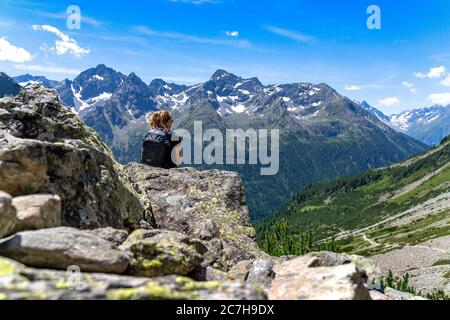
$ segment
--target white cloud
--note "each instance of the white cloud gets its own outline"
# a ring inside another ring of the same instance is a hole
[[[435,54],[431,56],[431,58],[436,60],[440,62],[448,62],[450,59],[450,54],[444,53],[446,54]]]
[[[73,39],[55,27],[48,25],[33,25],[33,30],[40,30],[49,32],[54,34],[60,39],[55,41],[54,47],[52,49],[58,55],[71,54],[79,58],[90,53],[90,49],[85,49],[79,46],[76,40]]]
[[[252,46],[250,42],[246,40],[230,39],[218,39],[214,38],[202,37],[194,35],[185,34],[177,32],[167,31],[159,31],[148,28],[144,26],[135,26],[134,29],[144,35],[154,37],[179,41],[183,42],[203,44],[218,45],[226,45],[239,47],[244,48],[251,48]]]
[[[415,87],[414,84],[408,81],[404,81],[403,80],[402,85],[406,88],[411,92],[414,93],[418,92],[417,91]]]
[[[450,103],[450,92],[446,92],[444,93],[440,93],[432,94],[427,98],[432,101],[432,103],[440,105],[449,105]]]
[[[18,65],[14,65],[14,68],[18,70],[25,71],[31,73],[31,72],[42,73],[60,74],[65,75],[78,75],[82,72],[80,70],[67,68],[51,66],[43,65],[34,65],[20,64],[16,64]]]
[[[225,31],[225,35],[229,36],[230,37],[238,37],[239,35],[239,31]]]
[[[318,41],[315,37],[304,34],[300,32],[281,28],[272,26],[268,26],[270,27],[266,27],[266,30],[274,34],[276,34],[287,38],[297,42],[304,43],[312,43]]]
[[[448,76],[442,80],[441,83],[443,86],[450,87],[450,75],[446,75]]]
[[[356,85],[349,85],[344,88],[347,91],[360,91],[361,89],[361,87]]]
[[[396,97],[389,97],[378,101],[378,106],[381,107],[390,107],[398,105],[400,102],[400,100]]]
[[[9,61],[13,62],[20,63],[31,61],[33,57],[32,56],[28,51],[22,48],[13,45],[5,38],[0,38],[0,61]]]
[[[435,67],[430,69],[427,73],[418,72],[414,73],[414,76],[421,79],[425,79],[427,78],[431,79],[436,78],[440,78],[446,75],[447,74],[447,70],[446,67],[442,66],[438,66],[440,67]]]

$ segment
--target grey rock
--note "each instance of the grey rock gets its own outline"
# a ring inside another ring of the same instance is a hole
[[[275,278],[271,284],[268,294],[269,299],[274,300],[370,300],[369,291],[365,285],[365,274],[353,263],[349,263],[332,266],[329,265],[341,260],[335,256],[330,261],[329,257],[334,255],[320,253],[322,254],[312,254],[296,258],[274,266]]]
[[[34,231],[29,231],[21,232],[0,241],[0,255],[6,257],[19,261],[29,266],[40,268],[61,269],[65,270],[71,266],[78,266],[82,271],[89,272],[120,273],[126,272],[129,262],[129,257],[126,253],[119,250],[111,243],[88,233],[73,228],[61,227],[62,228],[45,229]]]
[[[0,238],[10,234],[13,230],[15,226],[16,222],[16,212],[12,204],[12,196],[4,192],[0,191]]]
[[[177,232],[164,230],[137,230],[131,234],[130,238],[120,248],[129,250],[132,254],[129,271],[131,275],[150,277],[169,275],[186,275],[191,272],[201,264],[207,249],[200,240],[188,236]]]
[[[12,204],[16,210],[17,218],[16,225],[14,229],[14,233],[27,230],[35,230],[49,228],[59,227],[62,225],[61,212],[61,200],[59,196],[46,194],[39,194],[35,195],[17,197],[12,200]]]
[[[253,262],[250,268],[246,281],[251,284],[262,288],[266,291],[268,291],[275,276],[273,269],[274,264],[271,260],[263,259],[258,259]]]
[[[207,267],[209,266],[213,268],[222,270],[223,271],[228,271],[227,261],[227,257],[224,250],[223,245],[220,239],[213,239],[209,241],[203,241],[203,244],[207,247],[207,251],[204,256],[202,264],[203,267]]]
[[[203,239],[221,239],[229,268],[240,261],[266,256],[258,247],[255,241],[255,231],[251,225],[249,219],[242,182],[238,174],[219,170],[201,171],[190,168],[184,168],[167,170],[134,163],[125,168],[134,188],[140,195],[143,202],[148,200],[154,216],[156,227],[182,232]]]
[[[232,280],[246,281],[251,268],[254,262],[254,260],[244,260],[239,262],[230,269],[227,274],[228,278]]]
[[[7,192],[14,197],[39,193],[44,193],[58,195],[62,202],[62,221],[63,225],[86,229],[106,227],[125,228],[133,229],[139,226],[141,220],[151,221],[151,211],[146,211],[122,171],[122,167],[114,160],[111,152],[92,129],[88,128],[79,117],[62,104],[56,91],[33,85],[21,91],[19,95],[2,99],[0,103],[0,110],[4,111],[0,119],[0,190]]]
[[[347,256],[341,255],[337,253],[325,251],[321,251],[323,252],[314,252],[307,255],[307,257],[312,257],[314,262],[312,267],[329,267],[342,265],[347,264],[352,262],[351,258]]]
[[[152,279],[109,274],[91,273],[87,274],[82,272],[74,274],[62,271],[44,270],[29,268],[12,260],[0,257],[0,294],[2,299],[15,300],[153,300],[262,300],[267,298],[261,292],[249,285],[242,282],[225,281],[203,282],[196,282],[188,278],[172,276],[152,278]]]
[[[129,234],[126,230],[120,230],[109,227],[105,227],[107,228],[102,228],[91,230],[87,230],[87,232],[93,235],[110,242],[117,246],[119,246],[125,242]]]

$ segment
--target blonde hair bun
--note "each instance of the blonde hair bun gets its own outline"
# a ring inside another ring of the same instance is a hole
[[[149,116],[148,121],[150,125],[151,128],[158,128],[165,129],[169,127],[173,122],[173,120],[171,112],[166,110],[161,110],[153,113]]]

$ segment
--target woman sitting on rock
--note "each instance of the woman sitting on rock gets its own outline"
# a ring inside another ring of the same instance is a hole
[[[173,119],[172,114],[166,110],[161,110],[151,114],[148,118],[151,130],[146,135],[143,142],[141,153],[141,163],[156,167],[167,168],[165,169],[176,168],[181,163],[182,155],[181,138],[172,133]]]

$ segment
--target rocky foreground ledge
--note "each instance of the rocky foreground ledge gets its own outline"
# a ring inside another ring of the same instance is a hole
[[[165,170],[133,163],[122,169],[94,131],[86,127],[81,120],[61,103],[55,91],[32,85],[15,97],[0,99],[0,299],[109,299],[113,300],[144,299],[234,299],[238,300],[291,299],[384,300],[417,298],[388,289],[373,290],[368,287],[371,280],[379,274],[375,263],[361,257],[322,252],[299,257],[270,257],[259,249],[255,241],[255,232],[250,223],[242,184],[238,174],[221,171],[200,171],[188,168]]]

